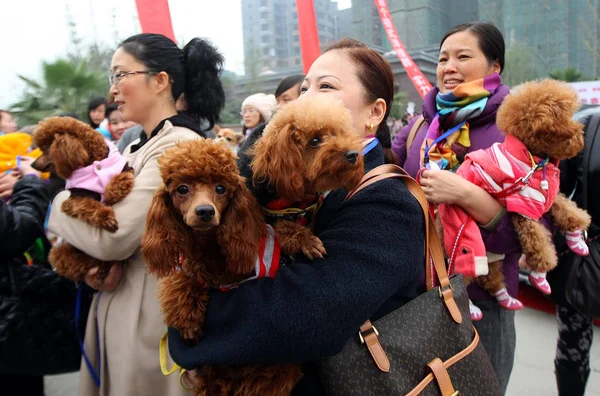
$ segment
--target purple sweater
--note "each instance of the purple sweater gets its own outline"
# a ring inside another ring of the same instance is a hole
[[[503,270],[507,287],[509,294],[516,297],[518,292],[518,259],[521,254],[521,248],[509,216],[505,216],[493,232],[488,232],[482,229],[482,235],[487,251],[505,255]],[[435,101],[438,89],[434,88],[427,95],[424,100],[423,115],[426,121],[417,133],[412,143],[407,156],[406,151],[407,138],[416,118],[403,128],[393,141],[392,148],[398,159],[398,164],[404,168],[414,178],[420,168],[420,149],[424,140],[431,121],[437,112]],[[501,85],[490,98],[482,114],[476,119],[469,121],[471,146],[466,152],[489,148],[494,143],[504,141],[504,136],[496,124],[496,111],[509,91],[508,87]],[[475,285],[470,285],[469,290],[470,299],[477,300],[492,299],[487,292]],[[545,217],[541,220],[548,226]]]

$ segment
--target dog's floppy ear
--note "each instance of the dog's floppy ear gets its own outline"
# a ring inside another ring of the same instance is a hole
[[[302,158],[302,153],[299,147],[301,140],[293,125],[287,124],[280,130],[266,130],[250,152],[253,156],[251,165],[253,172],[253,182],[258,183],[267,182],[275,188],[278,195],[294,202],[298,201],[304,197],[304,179],[305,165]]]
[[[266,227],[258,203],[246,186],[244,179],[240,177],[240,180],[227,207],[220,226],[218,227],[217,236],[221,250],[226,259],[226,264],[228,272],[236,274],[246,274],[252,271],[259,251],[260,242],[266,231]]]
[[[150,273],[154,273],[159,277],[163,277],[173,273],[176,269],[179,262],[179,255],[183,252],[180,248],[181,241],[185,238],[185,232],[176,221],[176,212],[171,202],[171,197],[163,184],[154,195],[146,220],[146,228],[142,237],[141,244],[141,252],[147,264]]]
[[[57,134],[54,139],[50,147],[50,156],[58,175],[64,179],[68,179],[74,171],[86,165],[90,161],[90,157],[81,139],[75,137],[68,134]]]

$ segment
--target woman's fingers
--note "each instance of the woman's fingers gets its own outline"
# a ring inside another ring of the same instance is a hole
[[[103,291],[110,292],[114,291],[120,282],[123,275],[124,267],[122,262],[114,262],[111,267],[108,274],[104,280],[98,278],[99,267],[95,267],[89,270],[86,274],[84,280],[86,284],[93,288],[97,290]]]

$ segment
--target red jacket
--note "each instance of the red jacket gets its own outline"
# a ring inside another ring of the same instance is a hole
[[[525,177],[532,168],[532,161],[528,151],[524,144],[512,135],[508,135],[503,143],[497,143],[484,150],[479,150],[468,154],[456,173],[495,196],[509,211],[537,220],[549,210],[559,190],[560,173],[557,162],[545,164],[545,169],[539,169],[534,172],[522,189],[506,196],[501,191],[515,186],[518,180]],[[443,226],[445,248],[451,259],[449,271],[453,273],[461,273],[469,277],[474,277],[487,274],[488,270],[486,252],[477,223],[458,205],[439,205],[438,209]],[[535,164],[539,164],[542,159],[534,157]],[[547,183],[547,188],[542,188],[544,179]]]

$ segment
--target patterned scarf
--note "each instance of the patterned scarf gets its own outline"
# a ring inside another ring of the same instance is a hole
[[[489,97],[501,84],[500,75],[495,73],[487,77],[458,85],[451,93],[437,93],[436,102],[438,112],[432,121],[421,149],[421,166],[431,168],[433,162],[441,169],[455,171],[461,163],[467,148],[471,146],[468,120],[478,117],[484,110]]]

